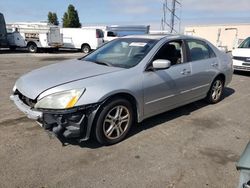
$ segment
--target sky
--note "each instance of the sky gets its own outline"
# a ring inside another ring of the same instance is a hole
[[[163,15],[162,6],[164,0],[93,0],[89,1],[85,0],[7,0],[0,0],[0,12],[4,14],[7,23],[13,22],[40,21],[47,21],[47,15],[49,11],[56,12],[60,22],[65,11],[66,11],[69,4],[73,4],[77,10],[79,15],[80,21],[83,25],[111,25],[118,24],[122,25],[135,24],[151,25],[151,28],[156,30],[160,28],[161,19]],[[182,6],[177,6],[176,14],[181,18],[180,25],[178,21],[176,28],[188,25],[207,24],[217,24],[240,23],[250,23],[250,4],[249,0],[179,0]],[[167,0],[168,4],[171,5],[171,0]]]

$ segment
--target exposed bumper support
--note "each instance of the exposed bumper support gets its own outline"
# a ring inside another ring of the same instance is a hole
[[[19,99],[18,95],[11,95],[10,98],[15,104],[18,108],[19,110],[26,114],[28,118],[35,120],[38,120],[42,118],[43,114],[42,112],[36,111],[32,109],[32,108],[25,104]]]
[[[35,120],[46,130],[58,137],[62,141],[60,138],[64,138],[68,139],[75,138],[81,140],[79,141],[84,141],[89,139],[91,130],[95,115],[100,105],[101,104],[94,104],[75,108],[67,110],[42,110],[38,111],[26,105],[23,101],[19,99],[18,95],[11,95],[10,98],[15,104],[19,110],[26,114],[28,118]]]

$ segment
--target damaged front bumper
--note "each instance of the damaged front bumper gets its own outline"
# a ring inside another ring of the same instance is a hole
[[[89,139],[91,130],[95,115],[100,105],[101,104],[93,104],[84,106],[76,107],[71,109],[61,110],[34,109],[26,104],[20,99],[18,95],[13,95],[9,97],[15,104],[19,110],[26,114],[28,118],[35,120],[41,125],[44,129],[60,138],[70,139],[73,138],[81,140],[81,141]]]
[[[29,119],[37,120],[42,118],[42,112],[36,111],[31,109],[31,107],[30,107],[24,103],[20,100],[18,95],[11,95],[10,98],[15,104],[19,110],[26,114]]]

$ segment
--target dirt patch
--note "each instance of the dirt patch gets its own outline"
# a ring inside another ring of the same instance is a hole
[[[36,125],[31,127],[27,127],[26,130],[29,131],[40,130],[41,128],[38,124]]]
[[[5,127],[14,125],[20,123],[27,123],[32,122],[25,116],[21,116],[23,117],[19,117],[14,119],[8,119],[1,122],[0,123],[0,127]]]
[[[215,129],[221,127],[221,123],[219,122],[223,121],[221,119],[217,117],[212,117],[214,118],[192,118],[191,121],[192,119],[192,124],[202,130],[207,129]]]
[[[206,148],[199,151],[202,155],[203,155],[209,158],[214,162],[221,165],[227,165],[227,163],[234,162],[236,162],[240,157],[240,156],[236,154],[229,150],[218,149],[210,148]]]

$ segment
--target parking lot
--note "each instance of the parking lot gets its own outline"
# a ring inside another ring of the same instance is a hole
[[[250,122],[249,110],[250,102],[250,73],[240,73],[234,74],[232,83],[225,89],[224,99],[216,105],[209,105],[203,101],[199,101],[149,119],[133,127],[129,137],[124,141],[113,146],[103,147],[92,141],[80,143],[73,143],[63,147],[58,139],[49,136],[39,125],[25,117],[9,99],[15,81],[23,74],[36,68],[68,59],[81,57],[83,53],[64,53],[50,54],[46,53],[32,54],[20,52],[12,53],[1,51],[0,56],[0,176],[0,187],[133,187],[167,187],[171,188],[178,187],[188,188],[195,187],[218,187],[223,188],[236,187],[238,182],[239,174],[236,170],[235,165],[249,140]]]

